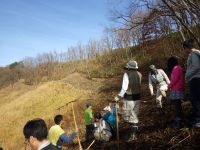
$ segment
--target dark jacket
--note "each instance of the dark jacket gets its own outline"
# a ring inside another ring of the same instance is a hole
[[[40,150],[58,150],[54,145],[50,144],[49,145],[45,147],[42,149]]]
[[[199,50],[195,50],[189,54],[187,62],[187,68],[185,76],[185,79],[186,83],[190,83],[188,82],[190,81],[194,78],[200,78],[200,52]]]

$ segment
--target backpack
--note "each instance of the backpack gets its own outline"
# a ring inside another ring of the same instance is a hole
[[[107,141],[105,142],[109,141],[112,136],[111,127],[110,129],[109,125],[105,120],[101,119],[99,125],[99,126],[94,129],[94,136],[96,140],[101,141]]]
[[[158,71],[159,72],[155,75],[150,75],[151,79],[154,84],[157,84],[164,81],[164,78],[162,74]]]

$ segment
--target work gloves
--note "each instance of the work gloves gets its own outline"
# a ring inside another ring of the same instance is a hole
[[[154,96],[156,94],[152,93],[151,92],[151,96]]]
[[[119,96],[117,96],[113,99],[115,99],[115,102],[117,102],[122,98]]]

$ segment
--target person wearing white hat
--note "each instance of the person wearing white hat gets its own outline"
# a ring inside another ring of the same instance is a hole
[[[136,69],[138,69],[138,65],[136,61],[130,61],[126,64],[125,68],[126,70],[123,76],[122,87],[120,93],[115,97],[115,101],[119,101],[122,97],[123,99],[123,106],[122,108],[124,121],[128,123],[129,123],[130,129],[130,135],[128,141],[129,142],[137,139],[136,136],[136,135],[138,131],[138,122],[139,122],[138,118],[140,103],[141,83],[142,77],[141,73]]]
[[[116,125],[116,117],[114,117],[114,116],[111,112],[111,107],[110,106],[106,106],[103,110],[104,110],[104,113],[103,118],[110,126],[112,130],[113,135],[115,133]]]
[[[168,90],[168,86],[170,83],[170,81],[168,77],[165,72],[161,69],[158,69],[154,66],[156,65],[151,65],[149,66],[150,70],[148,78],[149,82],[149,86],[150,92],[152,96],[155,95],[154,92],[153,86],[155,85],[157,90],[156,93],[156,103],[158,110],[162,112],[162,97],[166,97],[166,91]]]
[[[111,111],[111,107],[110,106],[106,106],[106,108],[105,106],[103,110],[105,111],[109,111],[110,112]]]

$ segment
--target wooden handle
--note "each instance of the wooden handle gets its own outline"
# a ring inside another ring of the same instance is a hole
[[[95,140],[93,140],[91,144],[90,144],[86,150],[89,150],[92,145],[94,144]]]
[[[119,128],[118,124],[119,120],[118,115],[118,103],[116,103],[116,119],[117,125],[116,123],[117,131],[117,142],[118,150],[119,150]]]
[[[75,129],[78,130],[75,116],[73,104],[72,102],[72,109],[74,121],[75,125]],[[79,146],[79,149],[82,150],[82,148],[79,136],[79,131],[77,134]]]

